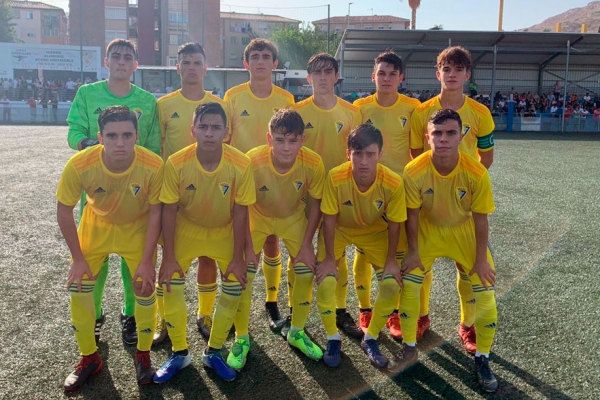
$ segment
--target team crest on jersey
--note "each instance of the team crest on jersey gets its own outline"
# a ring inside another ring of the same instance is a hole
[[[457,190],[457,194],[460,200],[461,200],[466,196],[467,192],[467,190],[466,189],[462,187],[458,187]]]
[[[141,189],[141,187],[140,185],[136,183],[132,183],[130,186],[130,188],[134,196],[135,197],[136,197]]]
[[[136,116],[138,121],[140,121],[143,115],[143,111],[141,109],[137,108],[136,108],[132,110]]]
[[[407,123],[408,119],[406,116],[403,115],[398,117],[400,123],[403,129],[404,129]]]
[[[381,199],[376,199],[374,202],[375,206],[378,211],[381,210],[382,206],[384,205],[384,201]]]
[[[463,124],[463,135],[461,136],[465,137],[468,134],[471,129],[471,126],[467,124]]]
[[[335,124],[336,130],[338,134],[341,132],[344,127],[344,123],[341,121],[336,121]]]
[[[294,181],[294,185],[297,191],[301,191],[300,190],[303,186],[304,182],[300,181],[296,180],[298,181]]]
[[[223,196],[226,196],[227,194],[230,190],[230,184],[228,183],[220,183],[219,185],[221,192]]]

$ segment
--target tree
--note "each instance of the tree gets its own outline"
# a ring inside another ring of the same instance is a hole
[[[278,45],[279,51],[278,59],[280,60],[279,68],[283,67],[283,63],[290,62],[290,69],[305,69],[308,61],[311,56],[318,53],[327,51],[327,32],[323,31],[319,28],[314,29],[307,27],[299,28],[287,27],[283,29],[275,30],[269,39]],[[342,37],[334,33],[330,33],[330,53],[334,55]]]
[[[412,11],[411,16],[411,29],[414,30],[416,29],[416,13],[421,4],[421,0],[408,0],[409,7],[410,7]]]
[[[432,28],[428,29],[431,30],[443,30],[443,24],[435,24]]]
[[[13,11],[7,0],[0,0],[0,42],[10,42],[12,43],[20,41],[17,36],[15,30],[15,24],[10,21],[13,19]]]

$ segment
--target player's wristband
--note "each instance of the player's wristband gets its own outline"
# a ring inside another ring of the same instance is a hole
[[[82,150],[88,147],[93,146],[99,144],[99,142],[100,141],[89,138],[88,138],[81,140],[81,148]]]

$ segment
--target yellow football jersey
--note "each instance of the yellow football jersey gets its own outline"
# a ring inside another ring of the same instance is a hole
[[[465,100],[463,106],[455,111],[460,115],[463,127],[462,132],[463,137],[459,149],[472,157],[478,159],[477,151],[484,152],[493,149],[494,143],[492,134],[495,127],[494,121],[488,108],[469,97],[465,96]],[[423,148],[425,152],[430,148],[425,137],[427,130],[428,121],[432,114],[442,108],[438,95],[417,107],[414,112],[411,119],[410,149],[418,149]]]
[[[208,172],[201,165],[196,155],[197,143],[185,148],[171,156],[166,162],[163,186],[160,196],[160,201],[166,204],[179,203],[179,213],[189,221],[200,226],[210,228],[223,227],[232,222],[233,203],[246,206],[253,204],[256,200],[253,177],[250,159],[244,154],[228,145],[223,144],[221,161],[215,170]]]
[[[294,104],[294,99],[293,95],[278,86],[272,85],[272,90],[270,95],[265,98],[260,98],[254,95],[250,88],[250,82],[248,82],[229,89],[225,94],[224,99],[227,103],[230,111],[230,119],[231,145],[241,151],[245,153],[256,147],[267,143],[266,134],[269,130],[268,126],[271,118],[279,109],[287,108]]]
[[[183,96],[180,89],[160,98],[157,103],[158,116],[162,141],[162,151],[163,159],[167,160],[169,156],[190,145],[196,142],[190,132],[193,124],[193,116],[196,109],[199,105],[210,102],[215,102],[220,104],[225,110],[228,122],[230,118],[227,107],[224,101],[210,93],[205,91],[205,95],[202,100],[196,101],[189,100]]]
[[[256,148],[247,153],[252,162],[256,192],[256,203],[251,206],[251,210],[259,213],[263,216],[282,219],[290,217],[298,213],[303,213],[309,196],[318,199],[322,198],[323,187],[325,176],[323,163],[319,155],[305,147],[301,148],[296,158],[295,164],[287,173],[281,174],[276,171],[273,165],[271,147],[264,145]]]
[[[404,174],[404,182],[406,190],[406,200],[408,208],[416,209],[421,208],[420,217],[425,219],[433,225],[450,227],[461,225],[473,216],[471,212],[486,214],[492,213],[495,209],[490,179],[487,169],[476,160],[463,153],[459,153],[459,162],[455,169],[447,176],[440,175],[433,164],[430,150],[418,157],[406,166]]]
[[[400,223],[405,221],[407,217],[405,199],[405,191],[402,178],[390,169],[380,164],[377,165],[377,173],[376,180],[366,192],[360,192],[353,178],[351,162],[346,162],[330,171],[324,187],[321,210],[326,215],[337,215],[336,228],[355,230],[361,230],[361,234],[372,233],[387,230],[387,220]]]
[[[306,136],[304,145],[317,153],[322,157],[326,172],[328,172],[333,168],[347,161],[346,151],[347,147],[347,139],[352,129],[361,123],[360,116],[360,112],[358,108],[342,99],[337,98],[337,103],[331,110],[324,110],[315,105],[312,95],[310,98],[304,100],[293,107],[301,116],[305,125],[304,132]]]
[[[388,167],[401,176],[406,164],[411,161],[409,144],[410,134],[410,122],[413,111],[421,103],[417,99],[398,94],[397,100],[392,106],[386,107],[379,105],[375,95],[370,96],[356,100],[353,104],[359,108],[361,113],[361,123],[367,123],[371,124],[380,130],[383,136],[383,154],[380,163]]]
[[[138,145],[135,146],[135,158],[129,169],[122,173],[113,173],[108,170],[102,159],[104,145],[97,145],[79,152],[72,157],[67,163],[60,179],[56,195],[58,201],[68,206],[75,206],[80,199],[82,190],[87,194],[87,205],[95,214],[109,223],[119,225],[133,222],[147,215],[150,204],[160,204],[159,198],[163,179],[163,163],[161,157]]]

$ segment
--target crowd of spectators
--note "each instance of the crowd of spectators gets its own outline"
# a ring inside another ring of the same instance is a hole
[[[8,79],[0,78],[0,98],[5,96],[11,101],[22,101],[26,102],[31,98],[37,99],[37,101],[50,101],[54,99],[63,102],[73,100],[77,91],[82,84],[80,79],[73,80],[70,76],[67,80],[56,79],[58,80],[42,79],[21,76],[20,78]],[[94,82],[91,78],[87,77],[83,84]]]

